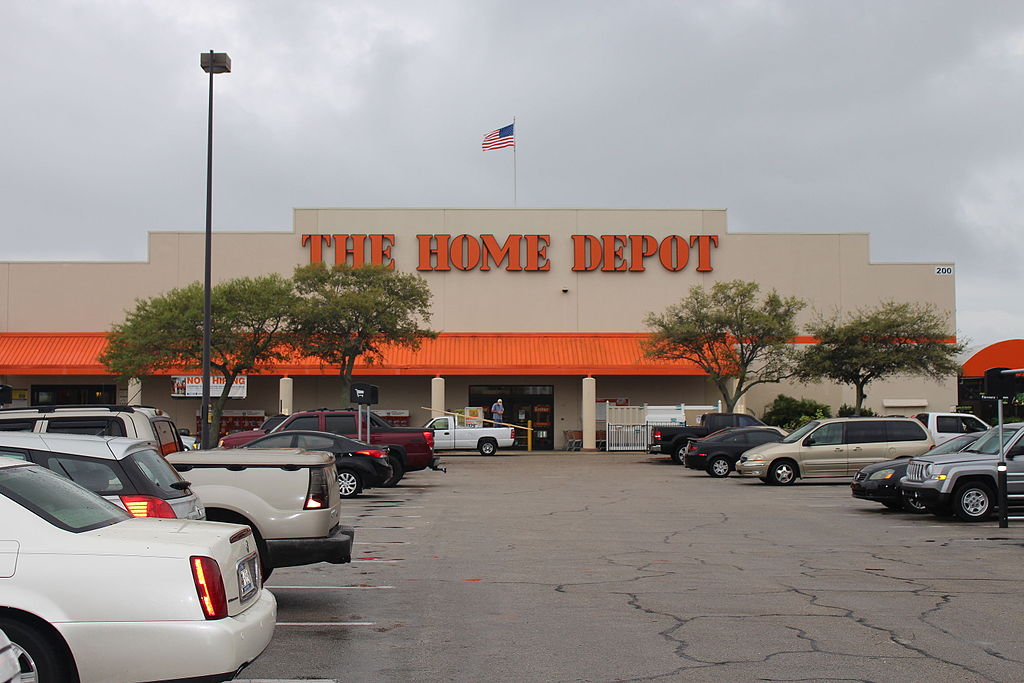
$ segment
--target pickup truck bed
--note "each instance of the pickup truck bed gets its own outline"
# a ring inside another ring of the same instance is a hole
[[[706,413],[699,418],[699,424],[691,426],[678,425],[664,426],[657,426],[652,429],[652,439],[647,452],[668,454],[676,464],[683,465],[687,444],[692,439],[701,439],[721,429],[732,427],[766,426],[763,422],[752,416],[742,413]]]
[[[205,506],[208,520],[243,524],[253,528],[265,577],[275,568],[323,562],[350,563],[354,529],[340,523],[340,497],[333,455],[324,452],[289,449],[230,450],[216,449],[207,451],[192,450],[169,454],[166,458],[191,484],[192,489]]]

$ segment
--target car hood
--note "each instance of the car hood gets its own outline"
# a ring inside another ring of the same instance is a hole
[[[899,470],[901,468],[905,470],[910,461],[910,458],[899,458],[897,459],[870,464],[863,467],[859,470],[861,473],[870,474],[885,469],[891,468]]]
[[[993,461],[999,458],[995,455],[966,451],[957,453],[931,456],[924,455],[915,457],[914,460],[936,464],[952,464],[981,461]]]

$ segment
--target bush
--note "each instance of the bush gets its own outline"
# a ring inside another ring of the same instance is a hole
[[[849,417],[855,415],[855,407],[844,403],[839,409],[837,413],[837,417]],[[860,416],[870,417],[874,416],[878,416],[878,414],[866,407],[861,408]]]
[[[797,428],[812,420],[831,417],[831,408],[826,404],[820,403],[811,399],[798,399],[780,394],[767,407],[761,419],[767,424],[778,426],[790,430]]]

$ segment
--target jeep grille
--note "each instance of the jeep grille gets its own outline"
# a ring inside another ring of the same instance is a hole
[[[925,474],[926,464],[924,463],[912,461],[908,466],[907,471],[907,479],[911,481],[920,482],[925,481]]]

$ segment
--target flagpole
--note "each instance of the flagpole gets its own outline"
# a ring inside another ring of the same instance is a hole
[[[517,144],[513,143],[513,148],[514,170],[514,208],[517,208],[517,157],[516,150]],[[515,124],[515,117],[513,117],[513,135],[517,134],[516,133]]]

